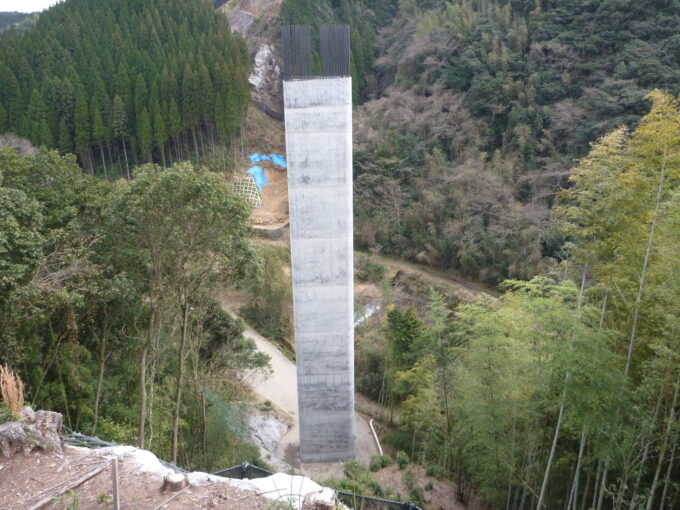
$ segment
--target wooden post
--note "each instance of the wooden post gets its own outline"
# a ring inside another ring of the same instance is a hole
[[[113,458],[112,461],[112,474],[113,496],[113,510],[120,510],[119,489],[118,464],[118,458]]]

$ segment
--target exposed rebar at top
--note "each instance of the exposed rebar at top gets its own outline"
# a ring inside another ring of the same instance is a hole
[[[348,25],[325,25],[320,28],[320,54],[322,66],[322,76],[316,76],[312,75],[311,35],[309,26],[292,25],[283,27],[282,32],[284,67],[284,80],[301,79],[312,79],[324,77],[350,77],[350,34]]]
[[[322,69],[323,75],[327,77],[345,77],[350,75],[350,37],[348,25],[323,25],[320,30],[320,38]]]
[[[302,77],[311,76],[311,47],[310,26],[291,25],[291,26],[283,26],[282,33],[284,67],[284,80]]]

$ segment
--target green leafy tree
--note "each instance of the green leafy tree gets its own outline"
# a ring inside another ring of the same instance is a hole
[[[189,164],[177,164],[165,170],[149,165],[137,169],[135,179],[128,189],[124,190],[115,206],[135,227],[135,233],[127,241],[144,252],[144,269],[150,312],[146,339],[143,343],[140,359],[140,396],[139,445],[144,445],[147,416],[146,375],[147,356],[154,345],[161,328],[161,306],[171,296],[180,314],[180,337],[178,351],[178,373],[173,402],[171,441],[171,457],[176,460],[178,450],[180,409],[187,349],[191,340],[191,309],[207,289],[221,282],[237,280],[246,273],[254,258],[248,239],[248,206],[233,194],[229,185],[217,175],[201,170],[196,170]]]

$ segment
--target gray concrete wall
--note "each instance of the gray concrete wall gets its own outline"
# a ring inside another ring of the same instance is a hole
[[[300,432],[300,457],[303,462],[332,462],[354,458],[353,292],[352,135],[351,78],[320,78],[309,80],[293,80],[284,82],[284,97],[290,221]]]

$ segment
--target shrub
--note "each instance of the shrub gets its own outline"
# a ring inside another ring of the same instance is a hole
[[[422,488],[417,485],[410,490],[409,495],[409,501],[422,508],[424,507],[424,494]]]
[[[13,420],[13,416],[12,415],[6,407],[1,403],[0,404],[0,425],[6,422],[8,422]]]
[[[424,489],[427,491],[432,491],[433,489],[433,484],[430,480],[425,486]]]
[[[410,460],[407,454],[403,451],[398,451],[396,457],[396,461],[399,468],[399,469],[403,469],[408,465]]]
[[[428,465],[426,469],[426,475],[428,476],[432,476],[440,479],[445,477],[444,467],[437,465]]]
[[[20,378],[11,370],[6,366],[0,366],[0,390],[5,407],[7,408],[12,415],[17,416],[22,408],[24,400],[24,385]]]
[[[416,486],[416,477],[414,472],[412,468],[408,467],[403,473],[402,478],[405,486],[407,490],[412,491]]]
[[[369,466],[371,471],[377,471],[383,468],[388,466],[392,463],[392,459],[387,455],[382,455],[376,454],[371,457]]]
[[[288,337],[291,331],[292,290],[290,277],[283,268],[290,263],[288,250],[278,247],[264,246],[260,251],[264,264],[262,277],[251,282],[249,291],[251,299],[249,303],[241,308],[240,312],[243,318],[251,324],[259,332],[269,338],[275,339]]]
[[[344,471],[345,477],[340,483],[340,489],[349,492],[378,497],[385,497],[385,490],[376,479],[372,477],[366,469],[360,466],[356,460],[350,460],[345,464]]]
[[[412,438],[410,434],[400,431],[396,431],[394,432],[390,432],[386,434],[382,437],[382,443],[391,447],[398,451],[400,450],[405,451],[410,450],[412,442]]]
[[[350,459],[352,460],[347,461],[345,465],[343,470],[345,477],[354,480],[358,479],[363,473],[363,469],[355,459]]]
[[[358,279],[378,283],[382,281],[386,273],[386,266],[380,263],[372,261],[367,257],[361,257],[358,261],[356,271],[356,275]]]
[[[384,376],[386,369],[386,361],[388,357],[386,347],[377,336],[381,333],[372,331],[368,333],[363,332],[360,340],[355,351],[355,382],[357,390],[375,401],[379,401],[383,390],[384,380]]]

